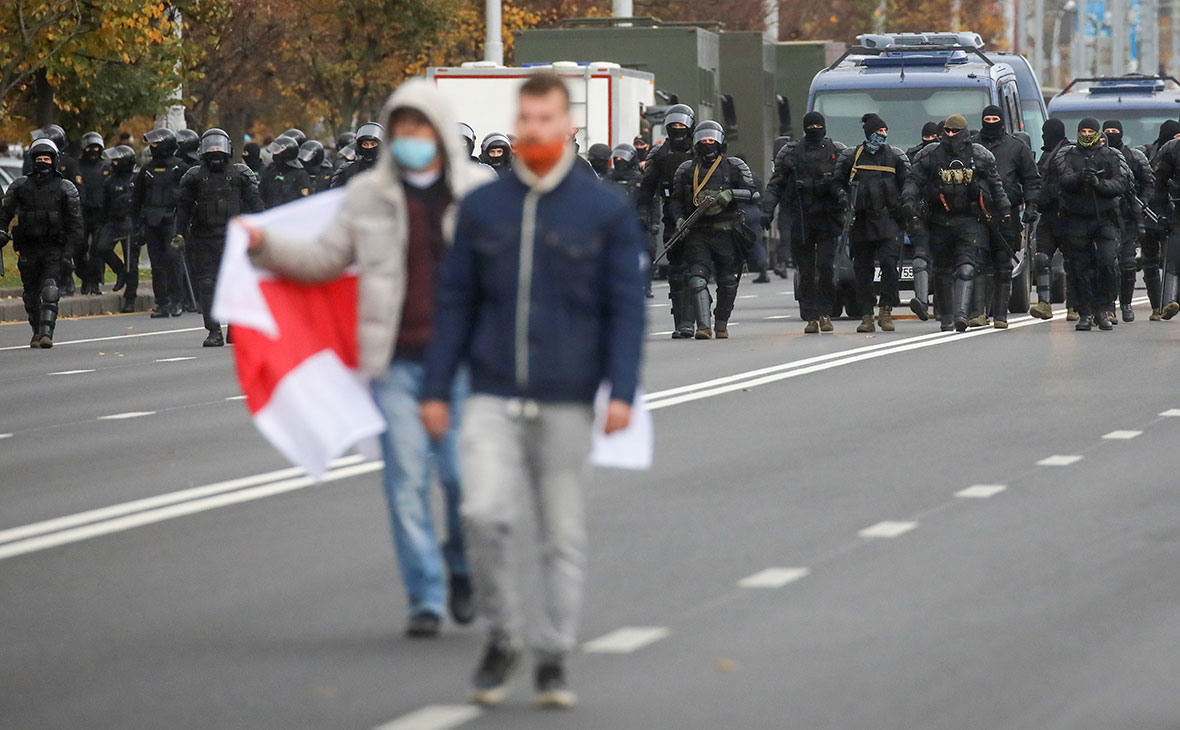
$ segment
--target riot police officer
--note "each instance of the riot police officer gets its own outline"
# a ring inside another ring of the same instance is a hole
[[[355,143],[356,155],[355,159],[340,167],[334,176],[331,187],[333,188],[345,186],[352,177],[370,169],[378,161],[385,128],[377,122],[367,122],[357,129]]]
[[[835,305],[834,266],[837,239],[840,235],[846,203],[846,192],[836,180],[836,163],[846,146],[826,136],[826,118],[819,112],[812,111],[804,116],[804,139],[785,143],[776,156],[773,172],[762,201],[761,227],[769,232],[777,209],[780,215],[780,230],[790,233],[792,253],[799,276],[796,294],[806,334],[834,331],[830,316]]]
[[[261,150],[260,146],[254,142],[248,142],[243,146],[242,157],[242,162],[248,166],[256,175],[260,173],[262,169]],[[198,165],[199,163],[199,138],[198,140]]]
[[[942,330],[966,331],[974,284],[977,249],[981,235],[982,201],[990,196],[990,212],[1002,218],[1010,214],[1010,206],[995,166],[995,158],[986,148],[968,140],[966,119],[957,113],[945,120],[940,143],[917,154],[905,181],[902,200],[906,218],[920,217],[929,231],[933,259]]]
[[[1058,180],[1063,193],[1061,204],[1066,216],[1066,227],[1071,253],[1071,281],[1080,318],[1075,329],[1088,332],[1095,322],[1104,331],[1114,327],[1102,305],[1115,300],[1118,286],[1117,263],[1119,240],[1119,206],[1126,189],[1122,157],[1118,152],[1101,144],[1101,126],[1096,119],[1086,118],[1079,121],[1077,143],[1061,152],[1058,169]]]
[[[68,142],[64,129],[60,125],[51,124],[38,131],[37,138],[44,138],[54,143],[58,151],[56,166],[61,176],[75,185],[81,198],[85,182],[82,176],[80,162],[67,152]],[[62,264],[62,269],[58,282],[61,296],[71,296],[75,294],[76,288],[74,277],[76,263],[81,265],[77,272],[81,274],[85,269],[84,250],[71,250],[66,252]],[[32,170],[30,166],[25,174]]]
[[[219,323],[213,319],[211,312],[214,289],[224,247],[227,222],[236,215],[261,211],[263,207],[256,178],[249,168],[241,164],[231,164],[232,146],[228,136],[222,129],[212,128],[203,134],[201,140],[201,164],[184,175],[180,185],[180,201],[177,208],[177,234],[173,242],[174,247],[190,249],[204,321],[208,334],[203,347],[219,347],[225,343]]]
[[[643,174],[640,170],[637,152],[632,145],[624,143],[616,146],[611,152],[612,158],[610,172],[605,181],[617,186],[620,190],[636,207],[636,213],[645,234],[646,246],[649,257],[655,257],[655,241],[653,236],[649,234],[647,222],[641,218],[638,197]],[[645,283],[645,296],[652,299],[650,267],[649,274]]]
[[[610,172],[610,165],[612,149],[604,143],[596,143],[591,145],[587,152],[586,158],[594,172],[601,179],[606,178]]]
[[[992,220],[984,229],[981,239],[981,252],[977,267],[970,326],[986,326],[988,308],[992,313],[995,329],[1006,329],[1011,294],[1014,253],[1020,248],[1022,236],[1021,223],[1032,225],[1036,220],[1041,179],[1031,147],[1005,131],[1000,106],[990,105],[983,110],[981,130],[974,140],[986,148],[996,158],[996,169],[1003,182],[1013,215],[1003,219],[992,216]],[[1023,205],[1023,213],[1019,220],[1015,217]]]
[[[1155,179],[1147,157],[1141,150],[1125,145],[1123,138],[1123,126],[1120,120],[1108,120],[1102,124],[1108,147],[1121,153],[1131,172],[1130,186],[1124,197],[1124,201],[1118,262],[1120,275],[1119,286],[1119,303],[1123,322],[1133,322],[1135,317],[1131,303],[1137,278],[1138,261],[1137,254],[1141,230],[1146,231],[1143,205],[1154,193]],[[1114,321],[1113,301],[1107,303],[1109,317]]]
[[[290,128],[282,133],[280,136],[286,136],[295,140],[297,144],[297,147],[301,147],[308,139],[304,132],[297,128]]]
[[[474,153],[477,137],[472,127],[464,122],[458,122],[460,136],[469,158],[472,162],[477,163],[481,161]]]
[[[1160,139],[1156,143],[1158,147],[1151,161],[1156,180],[1156,186],[1151,205],[1153,210],[1160,212],[1168,230],[1166,241],[1161,246],[1164,272],[1161,296],[1161,319],[1170,320],[1180,311],[1180,304],[1177,300],[1180,290],[1177,273],[1180,268],[1180,226],[1176,225],[1174,198],[1180,178],[1180,123],[1172,124],[1166,122],[1161,127]],[[1177,136],[1164,140],[1167,131],[1175,131]],[[1170,127],[1165,131],[1164,126]]]
[[[913,270],[913,289],[914,295],[909,302],[910,309],[922,321],[927,321],[929,316],[930,274],[932,267],[932,257],[929,244],[929,234],[923,221],[923,216],[919,216],[906,221],[906,231],[910,238]],[[908,149],[906,154],[911,164],[921,151],[938,143],[941,132],[940,123],[928,122],[923,125],[921,135],[922,141],[917,145]],[[941,306],[949,306],[949,303],[941,303]]]
[[[639,192],[640,218],[649,222],[651,236],[657,236],[661,228],[657,220],[662,220],[663,237],[666,242],[675,232],[675,220],[669,204],[672,195],[673,179],[680,166],[692,157],[692,135],[696,119],[691,108],[680,103],[667,108],[664,120],[664,127],[667,137],[649,153]],[[687,268],[684,257],[684,241],[667,250],[667,276],[674,326],[673,339],[692,338],[695,334],[695,319],[693,297],[687,286]]]
[[[933,144],[937,144],[940,132],[938,123],[931,121],[924,124],[921,131],[921,141],[916,145],[907,149],[905,153],[908,159],[912,162],[918,153],[923,149]]]
[[[674,177],[670,208],[679,229],[696,209],[703,208],[703,216],[688,230],[685,242],[685,262],[688,267],[688,285],[695,302],[696,322],[695,339],[728,338],[728,321],[732,312],[745,259],[753,240],[752,232],[746,226],[741,207],[746,202],[758,202],[758,192],[750,168],[739,158],[726,156],[725,134],[720,124],[710,120],[697,125],[693,137],[693,157],[681,164]],[[715,278],[717,291],[715,324],[710,312],[712,301],[708,288],[710,278]]]
[[[493,168],[498,175],[502,176],[511,171],[512,151],[510,139],[506,134],[496,132],[486,136],[482,142],[479,161]]]
[[[80,246],[84,228],[78,191],[73,183],[63,178],[57,167],[58,149],[49,139],[41,138],[30,146],[31,173],[12,182],[0,203],[0,247],[9,241],[8,227],[15,217],[20,221],[14,233],[14,247],[18,254],[18,268],[22,281],[24,305],[33,334],[29,346],[45,349],[51,348],[60,297],[58,283],[65,255]]]
[[[200,139],[198,134],[190,128],[176,131],[178,149],[177,150],[177,156],[186,166],[185,172],[189,168],[196,166],[200,163],[199,154]]]
[[[1145,219],[1145,232],[1140,238],[1141,263],[1145,285],[1152,310],[1149,321],[1160,321],[1163,317],[1163,308],[1161,284],[1161,254],[1168,238],[1168,226],[1166,220],[1168,216],[1167,201],[1160,201],[1155,198],[1154,193],[1143,199],[1153,214]],[[1156,140],[1139,148],[1149,161],[1153,162],[1159,150],[1169,141],[1180,135],[1180,124],[1177,120],[1169,119],[1162,124]]]
[[[1070,267],[1065,215],[1060,204],[1062,193],[1058,181],[1059,174],[1056,165],[1062,151],[1071,144],[1065,134],[1064,123],[1056,118],[1044,121],[1042,128],[1042,153],[1037,163],[1043,184],[1039,195],[1038,220],[1036,227],[1036,251],[1034,257],[1034,265],[1036,270],[1038,302],[1030,308],[1029,315],[1044,320],[1052,319],[1051,291],[1052,279],[1051,261],[1055,253],[1061,251],[1067,275]],[[1073,293],[1067,289],[1067,301]]]
[[[260,187],[260,192],[265,208],[269,209],[309,195],[311,191],[311,178],[298,158],[300,147],[295,138],[281,134],[267,149],[272,155],[273,164],[263,172]]]
[[[130,242],[133,226],[132,192],[134,183],[136,153],[130,146],[120,145],[105,152],[111,170],[104,183],[102,203],[105,212],[103,226],[98,237],[97,257],[117,273],[115,292],[126,286],[127,263],[131,260]],[[115,253],[115,248],[122,242],[124,257],[122,262]]]
[[[308,140],[299,148],[298,159],[310,177],[311,194],[317,193],[329,189],[334,170],[331,164],[325,160],[325,151],[321,142],[314,140]]]
[[[138,227],[137,235],[133,238],[122,312],[133,312],[138,289],[138,262],[140,245],[147,245],[152,271],[152,285],[156,306],[151,318],[162,318],[182,315],[182,282],[176,253],[168,246],[175,232],[175,220],[180,180],[188,167],[176,156],[178,145],[177,137],[172,130],[162,128],[150,131],[142,137],[150,146],[151,159],[140,169],[134,183],[132,205]]]
[[[83,185],[79,188],[84,224],[84,232],[81,247],[74,255],[75,268],[81,281],[81,294],[101,294],[101,286],[105,265],[97,253],[98,241],[104,218],[103,193],[106,179],[110,172],[108,163],[104,158],[104,140],[98,132],[89,132],[82,136],[82,155],[79,163]]]
[[[852,224],[848,230],[855,278],[856,296],[864,318],[856,331],[861,334],[874,332],[873,304],[879,304],[877,322],[883,331],[891,332],[895,330],[892,314],[893,307],[899,306],[899,263],[902,245],[903,221],[900,199],[908,169],[908,159],[903,151],[887,144],[888,127],[884,120],[873,112],[862,116],[862,126],[866,141],[855,148],[846,149],[840,154],[835,171],[835,181],[848,190]],[[881,295],[878,303],[874,291],[875,265],[878,261],[881,272]]]
[[[337,137],[335,145],[335,155],[332,161],[334,170],[338,170],[345,162],[349,162],[355,159],[355,134],[350,131],[341,134]],[[345,159],[344,154],[345,149],[350,149],[354,152],[352,159]]]

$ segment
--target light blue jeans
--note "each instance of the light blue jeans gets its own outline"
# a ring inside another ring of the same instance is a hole
[[[380,439],[384,462],[383,483],[389,509],[394,543],[411,614],[432,613],[440,617],[444,615],[447,591],[443,562],[451,576],[468,576],[460,511],[461,491],[457,452],[457,438],[461,409],[469,386],[465,374],[458,377],[452,393],[451,429],[446,438],[438,442],[432,441],[422,425],[419,415],[419,399],[424,372],[422,363],[408,360],[393,360],[385,380],[371,384],[373,396],[389,427]],[[443,488],[446,503],[447,541],[439,548],[430,505],[432,466]]]

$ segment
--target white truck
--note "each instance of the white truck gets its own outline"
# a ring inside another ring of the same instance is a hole
[[[531,74],[539,70],[550,70],[565,79],[571,97],[571,112],[576,129],[576,139],[583,155],[592,144],[603,143],[612,148],[621,143],[631,143],[639,133],[644,109],[653,104],[655,87],[653,74],[624,68],[615,63],[595,62],[585,64],[558,62],[548,65],[520,67],[504,67],[486,62],[470,62],[458,67],[432,67],[427,70],[427,78],[434,81],[452,105],[459,121],[465,122],[473,128],[479,141],[492,132],[512,133],[515,121],[518,89]]]

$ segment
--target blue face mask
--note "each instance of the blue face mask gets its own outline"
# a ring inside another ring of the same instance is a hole
[[[874,131],[869,137],[866,143],[866,146],[870,153],[876,153],[881,147],[886,146],[887,136]]]
[[[402,137],[393,139],[390,149],[394,159],[398,165],[409,170],[420,170],[430,165],[433,161],[437,153],[437,146],[434,141],[413,137]]]

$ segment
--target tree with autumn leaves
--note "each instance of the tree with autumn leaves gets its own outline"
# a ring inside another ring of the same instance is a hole
[[[180,88],[191,127],[222,126],[235,140],[247,133],[274,135],[293,125],[327,136],[375,118],[389,91],[407,77],[423,73],[428,66],[453,65],[483,57],[485,0],[172,0],[2,0],[0,8],[0,139],[26,138],[29,129],[56,121],[74,138],[93,128],[109,135],[125,124],[135,134],[144,132]],[[951,0],[833,0],[827,4],[780,2],[778,10],[782,39],[834,39],[849,42],[855,34],[874,30],[912,30],[949,27]],[[727,29],[760,30],[766,26],[763,0],[635,0],[635,13],[672,21],[723,21]],[[610,15],[610,0],[502,0],[506,59],[511,59],[513,31],[559,25],[564,18]],[[962,27],[981,33],[994,48],[1002,33],[1002,16],[996,0],[963,4]]]

